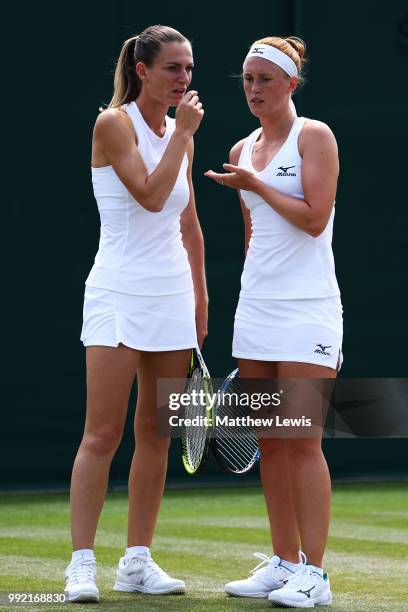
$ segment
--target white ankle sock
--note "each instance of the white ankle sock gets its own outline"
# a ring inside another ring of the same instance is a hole
[[[72,552],[72,557],[71,561],[74,562],[81,560],[94,560],[95,558],[94,553],[92,549],[79,549],[81,550],[76,550]]]
[[[311,564],[308,564],[311,570],[312,571],[318,573],[323,579],[323,569],[319,567],[315,566]]]
[[[125,549],[125,557],[127,558],[131,557],[136,554],[141,554],[139,553],[145,554],[150,557],[150,551],[149,547],[143,546],[133,546]]]
[[[281,559],[281,565],[282,565],[288,569],[293,572],[295,572],[300,568],[302,564],[301,562],[297,563],[290,562],[283,559]]]

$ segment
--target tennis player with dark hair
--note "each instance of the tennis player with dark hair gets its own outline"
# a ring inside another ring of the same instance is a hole
[[[342,328],[342,309],[331,247],[335,198],[339,167],[336,140],[327,125],[318,121],[295,116],[290,99],[301,78],[305,47],[301,39],[270,37],[254,42],[243,63],[243,83],[249,109],[259,120],[261,126],[231,149],[229,164],[224,164],[226,174],[209,171],[205,174],[221,184],[238,190],[245,226],[246,259],[241,281],[241,290],[234,325],[233,355],[237,357],[241,378],[334,378],[341,364]],[[224,589],[230,596],[269,597],[270,602],[291,607],[308,607],[331,604],[332,596],[329,581],[323,570],[323,555],[328,535],[331,491],[329,471],[322,450],[320,437],[264,438],[259,439],[261,455],[261,476],[270,523],[274,556],[255,554],[262,559],[249,578],[228,583]]]
[[[207,295],[205,279],[203,238],[196,213],[192,182],[193,136],[202,121],[203,109],[196,91],[187,91],[192,78],[193,60],[191,43],[176,30],[165,26],[152,26],[124,43],[116,68],[114,94],[109,107],[98,116],[93,135],[92,158],[92,180],[101,221],[100,243],[93,267],[86,281],[83,325],[81,339],[86,349],[87,373],[87,409],[84,435],[73,468],[71,494],[73,556],[66,572],[66,597],[69,602],[99,600],[96,582],[96,564],[93,548],[97,525],[106,494],[110,464],[122,437],[132,383],[137,375],[138,393],[135,420],[135,450],[129,476],[128,546],[117,570],[115,590],[156,594],[185,593],[185,583],[169,576],[151,559],[150,548],[165,481],[169,439],[157,435],[156,387],[158,378],[181,378],[186,376],[192,349],[202,342],[207,332]],[[176,107],[175,120],[167,117],[168,107]]]

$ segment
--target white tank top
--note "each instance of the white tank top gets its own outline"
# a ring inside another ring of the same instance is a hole
[[[189,203],[189,187],[187,177],[188,157],[185,155],[174,187],[161,212],[151,212],[142,207],[132,196],[111,166],[92,168],[92,177],[94,193],[97,203],[101,222],[99,247],[94,264],[86,281],[86,285],[136,295],[166,295],[184,292],[192,289],[192,278],[186,250],[183,245],[180,228],[180,215]],[[163,137],[157,136],[146,123],[134,101],[124,107],[132,121],[137,135],[138,147],[149,173],[153,171],[161,160],[175,127],[175,120],[166,116],[166,131]]]
[[[340,294],[335,274],[334,260],[331,246],[334,214],[334,206],[327,226],[322,234],[315,238],[288,222],[260,197],[254,192],[241,190],[241,196],[246,207],[250,212],[252,232],[241,281],[241,295],[245,297],[265,299],[295,299],[329,297]],[[284,144],[266,168],[260,172],[254,170],[251,159],[254,145],[261,133],[261,127],[248,136],[242,149],[238,165],[253,172],[259,179],[283,193],[300,199],[304,198],[301,176],[302,159],[298,150],[298,137],[306,119],[302,117],[297,117]]]

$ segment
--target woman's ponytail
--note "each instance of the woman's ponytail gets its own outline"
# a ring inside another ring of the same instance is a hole
[[[126,40],[123,45],[117,63],[114,78],[114,91],[113,96],[107,108],[116,108],[128,103],[136,99],[140,92],[141,86],[141,82],[135,70],[135,49],[138,39],[138,35]]]

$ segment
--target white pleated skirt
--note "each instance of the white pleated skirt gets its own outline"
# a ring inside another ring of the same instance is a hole
[[[139,350],[151,352],[177,350],[197,347],[197,341],[195,321],[195,304],[193,291],[173,295],[155,296],[143,296],[126,294],[93,287],[87,285],[85,290],[81,339],[85,347],[94,345],[116,347],[120,344]]]
[[[342,307],[339,295],[327,298],[282,300],[270,299],[254,299],[240,297],[235,316],[233,343],[233,356],[238,358],[267,361],[289,361],[316,364],[339,370],[342,362],[342,346],[343,330]]]

